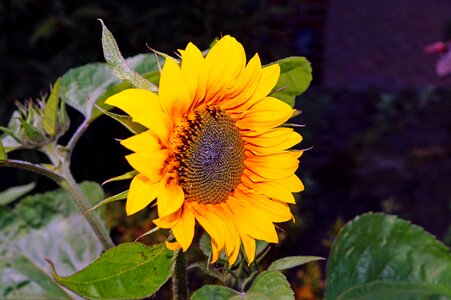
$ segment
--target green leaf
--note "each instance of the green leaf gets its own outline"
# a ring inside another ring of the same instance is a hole
[[[50,192],[24,197],[13,209],[0,205],[0,299],[71,299],[67,293],[71,293],[64,290],[51,279],[51,274],[47,274],[48,266],[44,258],[51,257],[57,264],[58,268],[61,272],[70,273],[80,269],[99,256],[103,249],[101,244],[93,234],[92,230],[67,193],[60,189]],[[80,189],[92,203],[96,203],[105,197],[99,184],[88,182],[80,183]]]
[[[25,185],[24,185],[12,187],[0,192],[0,205],[6,205],[22,197],[26,194],[30,192],[37,185],[33,182],[30,183]]]
[[[295,267],[314,261],[320,260],[324,260],[324,258],[313,256],[289,256],[291,257],[286,257],[273,261],[269,267],[268,266],[268,271],[277,271],[289,269]]]
[[[5,150],[3,144],[2,140],[0,138],[0,160],[5,160],[7,159],[7,155]]]
[[[224,300],[228,299],[231,300],[294,300],[294,294],[288,282],[283,274],[277,271],[264,271],[259,274],[254,281],[249,289],[245,294],[226,287],[217,285],[205,285],[193,293],[191,300],[211,300],[215,299]]]
[[[258,257],[264,250],[268,249],[269,243],[265,241],[261,240],[255,240],[256,244],[256,255],[254,256]]]
[[[148,72],[143,74],[144,77],[153,83],[157,85],[158,84],[160,79],[160,75],[161,75],[159,70],[153,70],[155,71]],[[160,62],[160,64],[163,64],[163,62]]]
[[[395,291],[402,291],[407,286],[420,290],[427,286],[427,292],[432,289],[444,297],[449,297],[451,293],[451,254],[447,247],[421,228],[394,216],[379,214],[366,214],[356,218],[343,228],[332,248],[328,261],[327,272],[328,276],[325,299],[350,299],[345,296],[355,290],[362,295],[368,290],[368,295],[374,295],[374,290],[381,289],[384,285]]]
[[[93,108],[93,106],[97,99],[111,86],[120,82],[115,78],[113,77],[107,65],[103,63],[91,63],[75,68],[71,69],[61,77],[60,96],[65,99],[67,104],[77,110],[85,116],[85,118],[90,118]]]
[[[98,20],[101,22],[102,28],[102,45],[105,59],[111,70],[114,75],[119,79],[126,80],[131,83],[134,87],[148,90],[152,92],[158,91],[158,87],[142,76],[129,67],[122,55],[116,42],[111,32],[106,27],[101,19]]]
[[[132,121],[132,117],[131,117],[127,115],[121,115],[110,112],[98,107],[99,110],[106,115],[119,122],[131,132],[135,134],[141,133],[147,130],[147,128],[138,123]]]
[[[397,283],[377,282],[378,281],[359,286],[348,290],[340,296],[337,300],[378,300],[382,299],[387,300],[401,300],[405,299],[426,300],[434,300],[432,299],[442,300],[451,299],[451,294],[448,288],[432,284],[425,284]]]
[[[126,173],[109,179],[103,182],[102,185],[104,185],[111,182],[124,180],[128,180],[134,178],[138,173],[138,171],[134,170],[133,170]]]
[[[204,261],[199,261],[189,265],[189,269],[196,268],[198,269],[207,275],[222,281],[224,280],[224,275],[220,272],[213,266],[209,263]]]
[[[43,126],[46,133],[50,136],[55,136],[57,127],[58,106],[59,102],[59,95],[60,79],[59,77],[53,86],[52,90],[46,102],[45,107],[43,121]]]
[[[38,283],[43,292],[44,290],[46,299],[71,299],[67,293],[53,281],[45,271],[36,265],[28,258],[22,255],[17,255],[6,258],[0,258],[0,283],[0,287],[5,286],[15,287],[8,290],[4,289],[1,289],[2,293],[1,295],[2,299],[42,299],[43,293],[41,293],[36,289],[31,287],[31,282]],[[14,277],[20,277],[24,280],[18,284]]]
[[[309,86],[312,80],[312,69],[310,64],[306,58],[302,57],[288,57],[275,62],[280,65],[280,77],[274,89],[276,91],[271,96],[281,100],[292,106],[294,106],[296,96],[301,95]]]
[[[126,199],[128,194],[128,190],[127,190],[107,198],[103,200],[85,212],[85,213],[89,213],[106,204],[112,202]]]
[[[139,243],[124,243],[105,252],[96,260],[82,270],[72,275],[64,277],[58,275],[53,268],[54,279],[60,284],[82,296],[91,299],[139,299],[153,295],[171,276],[172,262],[174,252],[167,249],[164,244],[160,244],[149,247]]]
[[[199,289],[194,292],[191,297],[191,300],[224,300],[231,299],[232,297],[240,295],[240,293],[234,290],[224,286],[216,285],[204,285]]]
[[[277,271],[264,271],[258,275],[243,299],[260,299],[283,300],[290,300],[294,299],[294,295],[290,285],[283,274]],[[267,298],[263,298],[264,295]]]
[[[60,96],[66,100],[67,104],[77,110],[92,121],[102,114],[99,110],[93,109],[94,104],[100,105],[110,96],[124,89],[132,87],[128,82],[122,82],[113,76],[107,64],[105,63],[90,63],[70,70],[61,77]],[[143,72],[149,72],[154,76],[156,75],[151,72],[157,69],[156,58],[150,54],[139,54],[125,60],[130,67]]]

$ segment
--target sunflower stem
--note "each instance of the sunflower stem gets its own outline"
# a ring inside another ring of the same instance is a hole
[[[91,204],[86,197],[81,191],[71,173],[68,169],[64,168],[63,173],[64,180],[59,183],[62,188],[70,195],[90,226],[96,236],[102,245],[105,251],[115,246],[114,244],[102,223],[98,215],[94,211],[88,214],[84,213],[91,208]]]
[[[189,292],[188,288],[187,269],[186,255],[183,251],[179,250],[177,254],[174,268],[172,276],[172,288],[173,300],[187,300],[188,298]]]
[[[89,210],[92,205],[86,197],[81,191],[74,178],[70,170],[70,158],[64,155],[64,148],[60,148],[56,143],[50,143],[39,149],[46,154],[55,168],[55,172],[60,176],[59,179],[54,181],[69,194],[83,215],[101,244],[105,251],[115,246],[101,221],[101,220],[96,213],[92,213],[86,214],[85,212]]]

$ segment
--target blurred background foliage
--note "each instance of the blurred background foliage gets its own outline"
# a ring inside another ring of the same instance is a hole
[[[408,38],[399,43],[381,38],[371,49],[383,46],[399,55],[388,61],[388,51],[370,57],[360,53],[358,39],[362,34],[374,37],[374,24],[366,24],[360,32],[340,32],[340,27],[325,29],[327,24],[334,24],[339,1],[330,0],[174,1],[122,1],[2,0],[0,6],[0,124],[6,124],[14,108],[14,101],[38,97],[49,90],[50,84],[72,67],[103,60],[100,40],[101,28],[96,18],[102,18],[114,34],[125,57],[149,51],[146,45],[169,54],[191,42],[206,49],[214,38],[223,34],[232,34],[243,44],[249,57],[258,51],[264,64],[291,55],[304,55],[312,62],[314,79],[313,86],[297,102],[297,108],[304,112],[295,121],[308,126],[300,131],[304,137],[302,148],[314,147],[302,156],[299,173],[307,189],[298,196],[298,205],[292,208],[297,217],[296,224],[282,224],[281,241],[267,256],[272,259],[286,255],[317,255],[327,257],[332,242],[343,224],[359,214],[369,211],[382,211],[396,214],[421,226],[451,246],[451,225],[449,219],[451,208],[451,123],[450,80],[433,77],[434,57],[422,57],[422,44],[449,37],[449,20],[440,19],[446,1],[415,1],[434,22],[420,24],[432,32],[430,40],[410,43]],[[117,123],[107,118],[99,118],[83,137],[73,156],[74,177],[79,181],[88,180],[100,182],[130,170],[123,156],[127,153],[115,140],[130,134]],[[114,203],[108,207],[107,219],[116,242],[131,241],[153,227],[150,216],[154,217],[155,211],[147,209],[132,217],[126,219],[122,203]],[[303,268],[289,271],[287,275],[299,299],[321,299],[324,286],[324,262],[314,262]],[[33,181],[38,183],[35,191],[44,191],[56,187],[49,180],[23,171],[0,169],[0,189]],[[359,71],[361,66],[372,66],[370,61],[391,66],[386,72],[372,77],[369,85],[353,84],[353,68]],[[356,16],[366,4],[371,12],[371,3],[379,2],[381,9],[373,13],[382,20],[395,10],[402,19],[409,4],[392,7],[387,1],[369,1],[356,9]],[[410,61],[415,67],[412,71],[417,77],[409,83],[404,71],[410,67],[394,63],[403,51],[416,54]],[[355,64],[349,64],[349,71],[334,76],[335,63],[355,60]],[[105,185],[106,194],[113,194],[126,189],[126,183]],[[409,37],[409,22],[393,29],[395,35]],[[71,131],[81,120],[81,115],[70,109]],[[390,76],[401,77],[399,82],[408,82],[405,86],[390,86]],[[23,151],[14,155],[32,160],[31,152]],[[161,237],[150,236],[142,240],[149,243]],[[423,61],[430,72],[414,64]],[[349,45],[348,49],[337,51],[337,45]],[[352,1],[342,1],[341,5],[352,7]],[[340,33],[343,43],[335,42]],[[383,33],[387,38],[392,34],[388,31]],[[333,53],[341,53],[334,60]],[[349,84],[336,85],[347,80]]]

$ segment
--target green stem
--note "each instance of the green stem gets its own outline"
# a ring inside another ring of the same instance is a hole
[[[82,192],[73,177],[71,173],[68,169],[64,168],[63,172],[63,176],[64,180],[59,183],[62,188],[70,195],[90,226],[96,236],[102,245],[105,251],[115,246],[114,245],[102,222],[98,215],[94,211],[88,214],[84,213],[91,208],[91,204]]]
[[[175,267],[173,271],[172,278],[172,288],[173,300],[187,300],[188,298],[189,292],[188,288],[187,269],[186,254],[180,249],[176,255]]]
[[[56,182],[70,195],[88,223],[105,250],[111,249],[114,245],[102,222],[96,213],[85,213],[91,208],[91,204],[81,191],[74,178],[70,170],[70,160],[64,159],[59,147],[54,141],[42,147],[41,151],[47,155],[61,177],[61,180]]]
[[[7,159],[5,160],[0,160],[0,166],[5,167],[12,167],[26,170],[35,172],[36,173],[43,175],[51,179],[57,183],[59,184],[62,179],[63,181],[63,178],[58,174],[38,164],[31,163],[26,161],[16,160],[11,159]]]
[[[36,173],[43,175],[51,179],[63,188],[67,192],[68,192],[84,216],[86,220],[91,227],[94,233],[101,243],[104,249],[106,250],[114,246],[113,242],[102,224],[102,222],[96,213],[84,214],[89,208],[90,210],[91,205],[79,188],[72,175],[67,165],[62,166],[58,170],[58,172],[51,170],[40,165],[24,161],[7,159],[8,160],[0,160],[0,166],[5,167],[13,167],[35,172]]]

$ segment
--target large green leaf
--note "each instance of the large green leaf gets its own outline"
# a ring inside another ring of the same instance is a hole
[[[56,262],[59,270],[66,273],[71,273],[86,266],[90,262],[100,255],[102,247],[82,215],[72,201],[67,193],[60,189],[55,191],[29,196],[21,200],[13,209],[6,207],[0,207],[0,299],[68,299],[77,297],[56,284],[51,278],[48,265],[44,259],[50,258]],[[104,198],[103,190],[97,183],[85,182],[80,185],[81,190],[92,203],[96,203]]]
[[[258,275],[247,292],[239,292],[223,286],[215,285],[207,285],[202,287],[193,293],[191,300],[211,300],[215,299],[224,300],[228,299],[229,300],[293,300],[294,298],[293,292],[288,282],[283,274],[277,271],[264,271]]]
[[[292,106],[294,106],[296,96],[301,95],[309,86],[312,80],[312,69],[310,64],[306,58],[302,57],[288,57],[275,62],[280,65],[280,77],[274,89],[276,91],[271,96],[281,100]]]
[[[239,296],[241,294],[240,293],[234,290],[224,286],[216,285],[206,285],[195,291],[191,297],[191,300],[226,300],[231,298],[235,296]]]
[[[139,299],[153,295],[171,276],[172,267],[173,251],[168,250],[164,244],[160,244],[149,247],[140,243],[126,243],[110,249],[101,255],[101,257],[82,270],[72,275],[64,277],[57,275],[54,270],[54,277],[57,282],[70,289],[80,295],[90,299]]]
[[[51,279],[45,271],[36,265],[27,257],[23,255],[17,255],[1,258],[0,259],[0,275],[1,299],[70,299],[69,295]]]
[[[131,87],[129,83],[120,85],[121,81],[114,77],[106,63],[91,63],[70,70],[61,77],[60,96],[66,99],[66,103],[80,112],[87,118],[94,119],[102,114],[96,110],[92,111],[95,103],[102,104],[106,98],[103,94],[107,93],[111,95],[124,89]],[[154,55],[150,54],[139,54],[125,60],[129,67],[144,73],[157,70],[157,61]],[[114,89],[113,86],[119,86]]]
[[[451,299],[451,294],[449,294],[449,289],[443,286],[432,284],[391,283],[383,282],[376,282],[378,281],[359,286],[348,290],[337,298],[337,300],[378,300],[382,299],[387,300],[402,300],[406,299],[425,300],[446,300]]]
[[[111,86],[120,82],[110,73],[108,66],[104,63],[92,63],[71,69],[61,77],[60,94],[61,97],[66,99],[66,103],[80,112],[88,119],[91,115],[93,106],[97,99]]]
[[[350,299],[351,295],[357,299],[393,299],[384,297],[376,298],[379,293],[387,295],[393,292],[397,299],[424,299],[420,297],[412,296],[408,289],[419,291],[426,295],[438,295],[442,297],[426,299],[451,299],[451,253],[447,247],[421,228],[394,216],[379,214],[367,214],[358,217],[345,226],[335,242],[328,260],[327,275],[326,299]]]
[[[260,273],[252,284],[248,291],[247,291],[245,299],[259,299],[282,300],[289,300],[294,299],[293,292],[288,282],[283,274],[277,271],[265,271]]]

